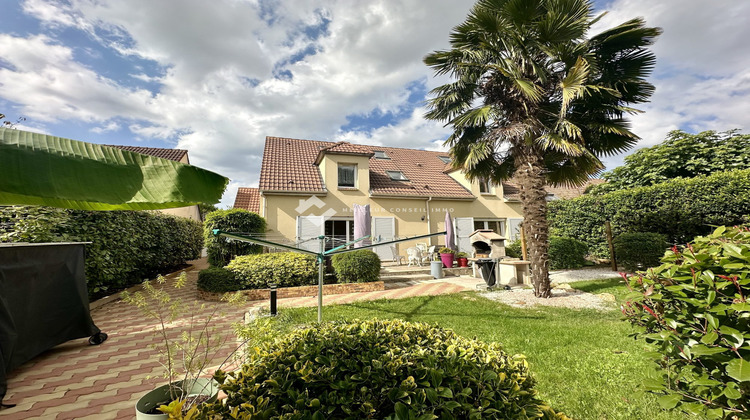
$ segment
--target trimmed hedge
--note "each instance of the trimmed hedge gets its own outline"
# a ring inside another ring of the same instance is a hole
[[[192,220],[155,212],[135,211],[83,211],[31,206],[0,207],[0,242],[37,242],[88,241],[93,243],[86,246],[85,268],[90,299],[100,297],[142,282],[158,273],[166,272],[200,256],[203,243],[201,224]]]
[[[361,283],[378,281],[380,276],[381,262],[377,254],[369,250],[361,250],[333,255],[331,261],[338,283]]]
[[[662,265],[629,278],[629,285],[633,291],[623,308],[624,316],[640,330],[634,336],[645,341],[652,350],[644,354],[654,362],[654,371],[645,372],[644,388],[661,396],[657,400],[664,409],[675,408],[708,419],[750,418],[750,349],[747,344],[750,339],[750,305],[747,301],[750,296],[750,231],[746,228],[733,228],[719,227],[710,236],[696,238],[692,244],[680,249],[675,247],[661,259]]]
[[[549,242],[549,253],[550,269],[555,270],[580,268],[584,266],[586,261],[585,257],[588,251],[588,247],[586,243],[580,241],[572,238],[560,237],[550,237]]]
[[[650,232],[664,234],[670,243],[685,243],[697,236],[709,233],[716,225],[737,225],[750,221],[750,170],[740,170],[687,179],[678,179],[651,186],[613,192],[599,196],[584,196],[569,200],[557,200],[548,203],[548,217],[551,235],[571,237],[587,243],[591,254],[604,258],[610,257],[603,228],[606,220],[611,221],[614,236],[629,232]]]
[[[509,242],[505,249],[506,256],[513,258],[523,258],[521,240],[517,238],[517,240]]]
[[[315,257],[292,252],[285,252],[281,253],[269,253],[257,255],[236,256],[225,268],[233,272],[243,289],[260,289],[267,288],[269,283],[273,283],[280,287],[300,286],[317,284],[318,270]]]
[[[664,235],[653,233],[644,233],[637,232],[633,233],[623,233],[613,240],[614,249],[617,262],[630,272],[635,271],[637,269],[645,269],[660,265],[660,261],[667,249],[667,243]]]
[[[234,272],[222,267],[210,267],[200,271],[198,277],[197,286],[200,290],[204,290],[209,292],[220,293],[233,292],[241,289],[241,284],[236,278]]]
[[[557,414],[539,398],[525,358],[520,355],[507,355],[498,343],[485,343],[459,336],[450,330],[421,323],[409,323],[398,319],[326,323],[295,332],[254,352],[240,370],[231,373],[217,372],[215,377],[228,397],[225,401],[209,403],[201,407],[201,417],[209,418],[268,419],[494,419],[567,418],[561,414]]]
[[[258,214],[238,208],[226,210],[218,210],[207,214],[204,223],[204,237],[208,255],[208,262],[213,266],[223,267],[235,257],[240,255],[259,254],[264,250],[262,246],[215,236],[213,230],[218,229],[228,232],[250,234],[266,233],[266,220]]]

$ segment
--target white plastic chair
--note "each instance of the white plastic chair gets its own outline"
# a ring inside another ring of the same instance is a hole
[[[406,250],[408,258],[408,266],[412,266],[415,263],[419,266],[421,267],[422,258],[422,254],[420,249],[416,247],[411,247]]]

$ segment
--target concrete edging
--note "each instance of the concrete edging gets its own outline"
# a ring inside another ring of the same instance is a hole
[[[360,283],[328,284],[323,286],[323,293],[326,295],[381,291],[385,290],[385,282],[381,280],[376,282]],[[277,299],[317,296],[318,290],[318,286],[314,285],[312,286],[284,287],[277,289]],[[270,289],[253,289],[240,291],[251,301],[266,300],[270,299]],[[220,293],[210,292],[198,289],[197,294],[198,299],[210,301],[220,301],[222,296],[226,293]]]

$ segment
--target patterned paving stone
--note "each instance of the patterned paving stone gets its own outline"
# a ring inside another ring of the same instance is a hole
[[[151,331],[155,326],[153,322],[143,318],[138,310],[115,298],[108,298],[104,304],[94,303],[91,313],[96,325],[109,335],[109,339],[100,346],[89,346],[87,338],[70,341],[48,351],[10,373],[8,379],[8,392],[4,401],[18,406],[0,411],[0,418],[9,420],[42,419],[125,419],[134,417],[134,406],[139,397],[148,391],[164,383],[156,351],[150,346],[157,341]],[[475,279],[458,280],[454,278],[449,282],[408,283],[382,291],[323,296],[324,305],[341,304],[364,300],[397,299],[412,296],[446,294],[474,288]],[[234,308],[224,303],[206,303],[205,307],[192,315],[206,317],[217,305],[222,315],[211,324],[229,332],[233,323],[241,322],[247,308]],[[198,271],[206,267],[206,260],[195,260],[187,271],[188,281],[186,286],[178,291],[170,290],[170,294],[181,297],[184,302],[196,301],[195,285]],[[300,307],[313,307],[317,305],[317,296],[282,299],[278,301],[279,308]],[[215,361],[217,365],[235,348],[236,342],[227,342]],[[182,319],[171,326],[170,336],[178,336],[186,322]],[[252,302],[248,306],[267,306],[268,302]],[[175,279],[180,273],[174,273],[167,278]]]

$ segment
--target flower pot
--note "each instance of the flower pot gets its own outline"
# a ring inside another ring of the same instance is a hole
[[[468,267],[468,258],[462,257],[456,259],[459,268],[460,267],[464,267],[462,268]]]
[[[451,268],[453,267],[454,259],[454,254],[450,253],[440,253],[440,257],[443,265],[446,268]]]
[[[172,400],[170,394],[170,385],[164,385],[147,393],[138,400],[135,407],[136,415],[136,420],[166,420],[170,417],[164,413],[154,414],[147,413],[156,407],[169,404]],[[219,390],[219,385],[210,378],[198,378],[193,384],[186,394],[191,395],[199,394],[206,395],[212,396],[208,401],[215,401]],[[183,381],[178,381],[173,386],[181,387]]]

